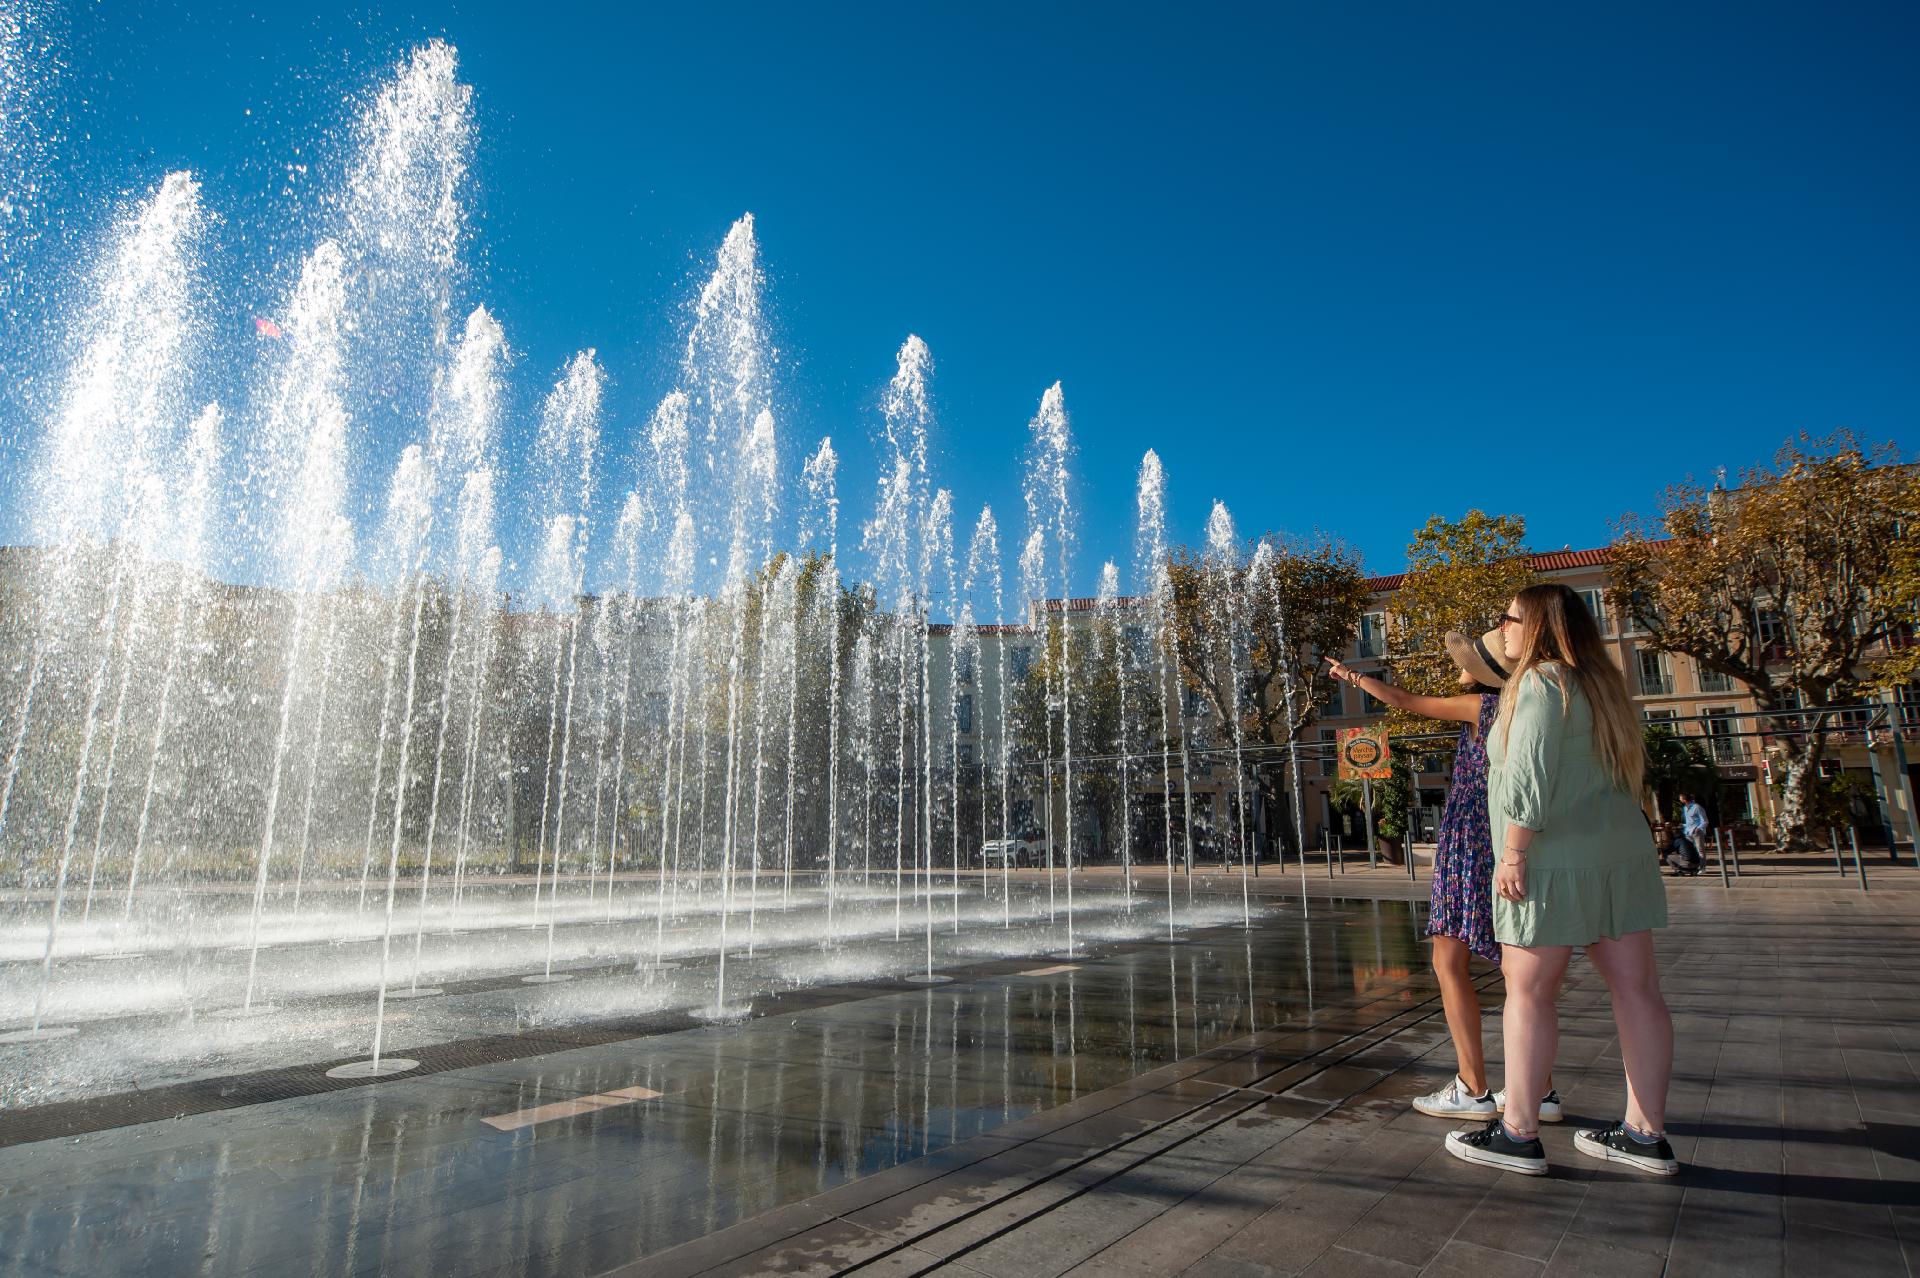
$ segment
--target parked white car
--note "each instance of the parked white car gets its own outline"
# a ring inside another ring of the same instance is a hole
[[[985,841],[981,850],[981,863],[984,867],[997,868],[1004,866],[1015,867],[1037,864],[1044,855],[1044,841],[1036,839],[993,839]]]

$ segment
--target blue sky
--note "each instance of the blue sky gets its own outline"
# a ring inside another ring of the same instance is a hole
[[[363,90],[420,38],[443,35],[458,47],[480,116],[472,293],[504,320],[528,398],[582,345],[598,346],[611,374],[609,429],[630,432],[669,384],[685,303],[734,217],[755,213],[769,278],[789,460],[830,432],[848,460],[847,516],[865,517],[878,395],[905,334],[922,334],[936,358],[940,481],[968,523],[983,501],[1016,527],[1026,423],[1046,385],[1061,379],[1077,433],[1082,546],[1076,590],[1091,591],[1099,558],[1131,559],[1134,470],[1149,446],[1168,466],[1175,537],[1197,540],[1213,498],[1228,502],[1242,531],[1328,529],[1356,543],[1373,571],[1396,571],[1415,525],[1474,506],[1526,514],[1536,548],[1600,544],[1623,510],[1650,507],[1664,483],[1761,461],[1790,434],[1842,427],[1913,450],[1920,397],[1920,179],[1915,166],[1920,9],[1904,4],[1254,5],[1203,10],[1104,5],[352,5],[331,13],[200,1],[70,8],[48,219],[74,247],[119,191],[145,190],[172,166],[199,172],[229,252],[280,255],[303,219],[280,193],[293,149],[316,165]],[[227,297],[235,326],[268,303]]]

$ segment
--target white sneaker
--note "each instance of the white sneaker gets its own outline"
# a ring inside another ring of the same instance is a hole
[[[1444,1118],[1489,1118],[1500,1112],[1493,1094],[1474,1096],[1457,1074],[1446,1086],[1433,1093],[1415,1098],[1412,1103],[1414,1108],[1423,1114]]]
[[[1540,1103],[1538,1117],[1539,1121],[1545,1123],[1558,1123],[1564,1120],[1562,1102],[1556,1090],[1550,1090]],[[1499,1112],[1504,1113],[1506,1093],[1504,1088],[1492,1093],[1492,1099]]]

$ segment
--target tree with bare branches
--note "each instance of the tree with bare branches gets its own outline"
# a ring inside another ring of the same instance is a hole
[[[1247,742],[1281,745],[1297,742],[1316,717],[1332,686],[1322,654],[1341,654],[1352,641],[1369,598],[1357,550],[1328,536],[1302,540],[1271,533],[1253,541],[1233,565],[1220,567],[1190,548],[1176,547],[1168,553],[1172,595],[1167,635],[1184,684],[1202,697],[1223,725],[1240,718]],[[1235,689],[1220,658],[1219,618],[1230,615],[1241,619],[1247,665],[1244,686]],[[1270,792],[1283,782],[1279,769],[1255,773]],[[1268,557],[1258,578],[1248,572],[1263,542]],[[1220,607],[1220,590],[1233,589],[1238,597],[1232,610]]]

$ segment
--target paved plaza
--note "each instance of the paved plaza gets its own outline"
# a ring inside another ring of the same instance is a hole
[[[347,1087],[278,1079],[280,1099],[258,1099],[242,1082],[210,1080],[175,1118],[130,1122],[124,1097],[45,1114],[0,1114],[0,1274],[871,1274],[1200,1276],[1246,1278],[1276,1274],[1904,1274],[1920,1265],[1920,891],[1883,858],[1866,893],[1842,875],[1751,871],[1728,890],[1712,877],[1675,884],[1662,954],[1679,1036],[1670,1124],[1685,1173],[1663,1182],[1583,1159],[1570,1144],[1576,1123],[1617,1118],[1623,1100],[1616,1045],[1598,977],[1577,961],[1566,992],[1559,1082],[1569,1121],[1545,1134],[1554,1174],[1538,1180],[1470,1168],[1440,1150],[1449,1123],[1417,1115],[1406,1101],[1446,1080],[1452,1059],[1409,902],[1424,886],[1386,868],[1315,876],[1303,919],[1296,874],[1260,877],[1256,926],[1202,930],[1183,943],[1117,942],[1077,959],[986,960],[931,988],[884,980],[794,992],[744,1026],[660,1025],[534,1041],[418,1076]],[[1211,872],[1197,890],[1238,893],[1238,877]],[[1481,974],[1482,1002],[1497,1009],[1500,979]]]

